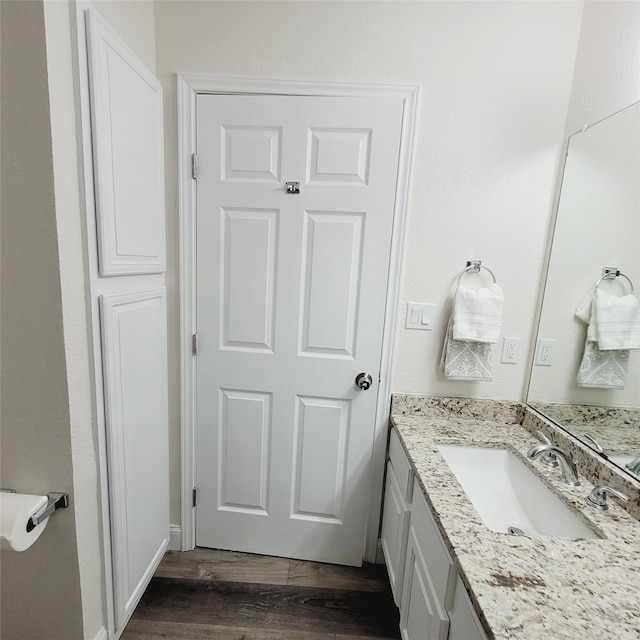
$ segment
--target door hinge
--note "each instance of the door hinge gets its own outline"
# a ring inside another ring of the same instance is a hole
[[[192,355],[194,356],[198,355],[198,345],[199,347],[198,341],[198,337],[197,333],[192,335],[191,343]]]
[[[195,507],[197,506],[197,489],[195,486],[192,490],[192,506]]]
[[[197,154],[193,153],[191,157],[191,167],[192,179],[198,180],[197,179]]]

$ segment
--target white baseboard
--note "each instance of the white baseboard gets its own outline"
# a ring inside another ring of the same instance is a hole
[[[182,548],[182,533],[181,526],[172,524],[170,527],[170,538],[167,550],[174,551],[180,551]]]
[[[97,634],[94,639],[95,640],[108,640],[108,633],[106,628],[102,627]]]

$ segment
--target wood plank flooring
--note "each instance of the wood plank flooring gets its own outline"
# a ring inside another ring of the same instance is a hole
[[[385,567],[380,565],[365,565],[362,569],[256,555],[199,548],[188,552],[167,552],[123,634],[121,640],[147,640],[165,638],[184,640],[388,640],[399,638],[398,615],[389,587]]]

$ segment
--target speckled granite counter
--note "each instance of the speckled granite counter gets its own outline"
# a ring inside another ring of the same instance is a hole
[[[531,405],[541,413],[570,431],[579,439],[585,434],[595,438],[608,454],[628,454],[632,456],[640,455],[640,408],[621,408],[585,405],[579,405],[535,402]]]
[[[391,419],[433,511],[449,550],[456,562],[478,615],[490,637],[529,640],[638,640],[640,636],[640,523],[616,505],[604,513],[587,507],[584,498],[594,486],[581,476],[581,487],[570,487],[560,482],[558,472],[526,459],[526,450],[539,442],[518,423],[522,418],[522,407],[515,403],[453,399],[424,398],[417,396],[395,396],[392,408]],[[485,526],[438,450],[436,444],[468,444],[509,448],[544,478],[551,489],[580,513],[586,522],[605,539],[599,540],[575,540],[562,538],[518,536],[493,532]]]

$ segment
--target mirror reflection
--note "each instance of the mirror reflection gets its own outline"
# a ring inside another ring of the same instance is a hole
[[[528,395],[528,403],[626,471],[640,477],[640,349],[634,346],[635,316],[632,307],[637,304],[640,287],[640,103],[636,103],[570,138],[544,294],[535,360]],[[604,267],[616,269],[611,276],[602,278]]]

